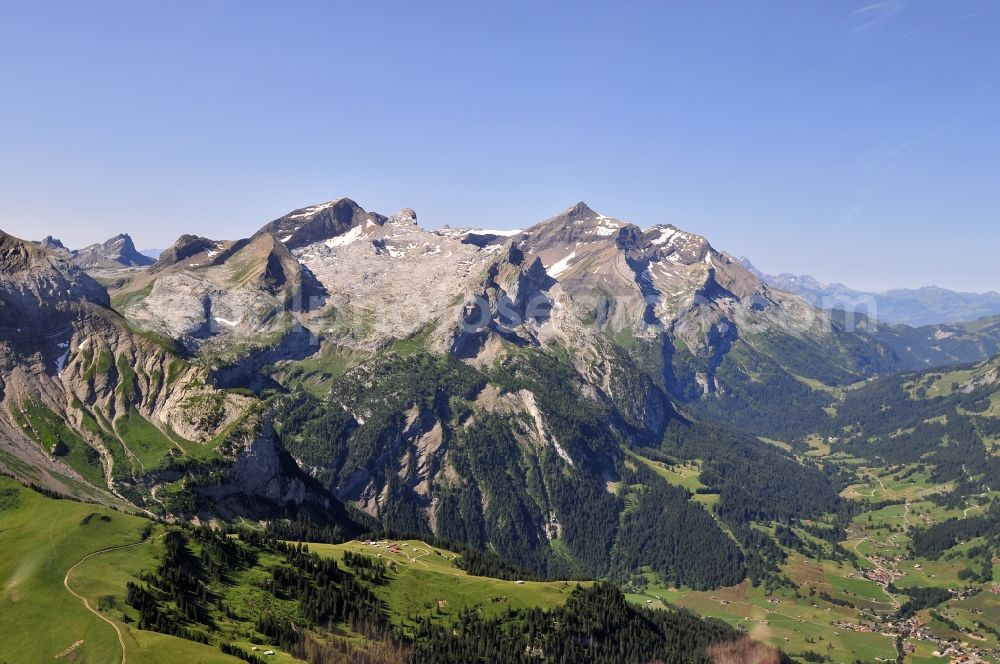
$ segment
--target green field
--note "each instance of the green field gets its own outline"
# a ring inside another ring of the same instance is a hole
[[[876,657],[895,658],[895,650],[891,639],[881,635],[839,630],[830,624],[836,620],[857,621],[857,611],[833,605],[813,597],[798,597],[785,587],[768,596],[763,589],[744,582],[737,586],[701,592],[652,589],[646,594],[629,595],[632,601],[656,606],[660,600],[690,609],[701,615],[719,618],[745,631],[754,638],[780,648],[793,655],[809,650],[826,656],[828,647],[836,662],[858,660],[873,661]]]
[[[0,661],[120,662],[123,646],[127,662],[236,662],[215,647],[134,628],[138,613],[124,601],[126,583],[155,568],[163,553],[162,537],[168,526],[93,505],[46,497],[0,477],[0,628],[7,634],[40,634],[39,638],[10,638]],[[963,588],[959,573],[974,563],[966,551],[985,542],[981,537],[958,545],[936,560],[911,557],[908,530],[976,512],[1000,491],[971,498],[964,507],[946,509],[925,498],[948,487],[908,468],[860,468],[859,481],[844,491],[850,498],[901,501],[853,516],[842,545],[851,555],[841,561],[811,558],[791,550],[781,572],[793,585],[766,590],[748,583],[707,591],[668,587],[646,568],[643,583],[629,584],[627,600],[655,609],[674,605],[723,620],[759,640],[795,655],[809,651],[840,661],[893,660],[896,655],[893,637],[845,627],[871,624],[894,613],[908,596],[888,593],[881,584],[863,577],[864,570],[891,569],[896,588],[925,587]],[[409,635],[425,616],[435,623],[448,626],[464,611],[473,610],[485,617],[499,617],[512,610],[562,605],[577,584],[566,582],[521,582],[471,576],[456,565],[457,554],[416,540],[308,545],[311,552],[340,561],[347,550],[379,559],[388,566],[388,579],[372,588],[385,605],[392,623]],[[251,617],[263,612],[296,620],[301,617],[296,603],[265,590],[272,568],[286,564],[280,555],[265,550],[253,565],[212,586],[212,592],[224,598],[228,611],[212,611],[212,627],[194,626],[215,644],[222,640],[250,649],[254,644],[277,651],[268,661],[296,661],[272,645],[261,645]],[[931,635],[1000,648],[997,637],[979,623],[996,628],[1000,599],[986,584],[983,591],[964,599],[953,599],[917,614]],[[670,466],[632,453],[630,463],[643,463],[670,483],[693,492],[702,487],[698,462]],[[928,641],[909,640],[918,649],[906,662],[938,662]],[[133,441],[143,434],[155,439],[150,422],[129,420],[125,430]],[[339,636],[363,644],[363,637],[340,624]],[[830,547],[798,528],[801,539]],[[147,461],[154,461],[161,447],[152,446]],[[1000,560],[994,560],[994,576],[1000,578]],[[198,556],[200,544],[191,540],[192,552]],[[163,447],[174,443],[165,438],[154,442]]]
[[[175,443],[147,420],[132,407],[126,414],[116,420],[115,428],[121,439],[138,460],[144,470],[148,471],[160,467],[165,461],[169,453],[176,448]]]
[[[963,552],[985,542],[980,538],[958,545],[936,561],[911,557],[909,530],[981,512],[997,492],[975,497],[959,508],[945,508],[927,499],[934,494],[951,490],[952,485],[932,482],[927,471],[910,467],[874,468],[850,459],[836,458],[835,462],[849,468],[859,479],[841,493],[850,500],[899,501],[855,516],[847,527],[847,538],[839,544],[855,557],[853,562],[815,559],[790,550],[781,572],[796,588],[780,587],[768,593],[747,583],[711,591],[669,588],[649,572],[644,588],[629,587],[628,600],[654,608],[671,604],[688,608],[702,615],[716,617],[744,630],[753,637],[794,655],[808,651],[832,657],[832,661],[893,661],[896,657],[894,637],[881,634],[880,619],[891,617],[909,597],[888,592],[882,584],[864,577],[865,570],[892,569],[896,588],[927,587],[962,588],[968,584],[957,575],[973,563]],[[989,591],[987,583],[983,591],[964,600],[948,600],[935,609],[962,627],[960,633],[931,618],[929,609],[918,614],[930,634],[939,638],[953,638],[989,649],[998,647],[997,639],[976,622],[999,628],[996,617],[1000,614],[1000,596]],[[633,455],[669,482],[693,491],[698,487],[697,464],[672,467]],[[912,663],[948,661],[933,655],[932,642],[910,638],[907,642],[917,650],[905,660]],[[842,625],[860,623],[871,626],[874,632],[855,631]],[[826,456],[817,439],[811,442],[812,456]],[[815,543],[819,541],[800,531],[799,536]],[[1000,570],[1000,560],[995,560],[995,576]]]
[[[152,559],[157,536],[143,543],[142,534],[150,521],[89,504],[46,498],[11,480],[0,477],[0,632],[6,636],[1,658],[10,663],[56,661],[102,664],[122,661],[122,651],[114,627],[90,610],[64,586],[64,581],[96,608],[100,595],[124,592],[124,580]],[[149,632],[141,632],[121,623],[113,609],[105,616],[121,630],[128,661],[143,662],[194,661],[210,663],[239,661],[210,647]],[[131,547],[92,556],[67,575],[70,569],[90,554],[112,547]]]
[[[699,480],[700,468],[697,462],[692,462],[670,466],[661,462],[642,456],[630,450],[626,450],[628,456],[646,465],[668,483],[685,489],[693,494],[693,499],[711,512],[711,508],[718,502],[719,494],[711,493],[697,493],[698,490],[708,488]]]

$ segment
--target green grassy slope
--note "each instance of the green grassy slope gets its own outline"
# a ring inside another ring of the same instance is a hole
[[[239,660],[222,654],[217,647],[220,642],[233,643],[249,651],[258,643],[259,650],[272,649],[276,654],[267,661],[282,662],[298,661],[265,640],[253,628],[254,616],[269,614],[301,622],[303,615],[295,602],[265,590],[272,569],[288,566],[281,555],[262,550],[256,563],[210,585],[212,592],[223,598],[227,611],[220,611],[215,603],[209,604],[211,626],[190,623],[189,627],[208,638],[208,645],[137,628],[139,613],[126,602],[126,585],[154,572],[164,555],[164,535],[170,527],[94,505],[43,496],[7,478],[0,478],[0,632],[8,636],[0,662],[37,662],[57,659],[78,663],[121,662],[123,646],[126,662],[234,662]],[[459,568],[457,554],[416,541],[397,542],[403,554],[357,542],[335,545],[313,544],[309,548],[321,556],[342,559],[346,550],[382,558],[391,571],[386,582],[374,589],[387,608],[389,620],[405,634],[412,634],[411,618],[428,616],[433,624],[450,624],[462,610],[475,609],[484,617],[500,617],[509,610],[561,607],[578,584],[559,582],[517,582],[472,576]],[[339,626],[340,634],[364,641],[346,625]],[[197,557],[201,544],[193,539],[190,545]]]
[[[121,661],[121,646],[113,626],[90,611],[64,587],[64,581],[96,608],[100,596],[110,592],[127,575],[151,562],[157,537],[137,546],[91,557],[74,569],[67,579],[67,572],[88,555],[111,547],[124,547],[142,542],[142,536],[150,521],[93,505],[44,497],[7,478],[0,478],[0,633],[5,635],[1,659],[10,663],[53,661],[62,654],[61,661],[100,664]],[[113,609],[107,615],[121,630],[129,661],[144,662],[172,661],[237,662],[208,646],[136,630],[119,622]]]
[[[576,586],[590,583],[511,581],[472,576],[457,566],[457,555],[449,551],[433,547],[419,540],[393,541],[400,553],[392,553],[386,540],[375,545],[354,541],[339,545],[312,544],[309,549],[324,557],[341,559],[346,550],[379,558],[394,570],[388,584],[377,589],[376,594],[387,604],[397,625],[407,629],[406,616],[428,614],[435,623],[448,624],[463,610],[475,610],[485,618],[498,617],[508,610],[536,608],[549,609],[563,604]]]

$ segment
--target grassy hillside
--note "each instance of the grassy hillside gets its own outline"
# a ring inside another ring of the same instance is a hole
[[[21,637],[6,640],[2,662],[30,662],[60,659],[70,662],[117,662],[124,661],[159,662],[193,661],[210,663],[239,661],[219,651],[219,642],[233,643],[251,653],[254,647],[277,651],[268,661],[282,662],[295,660],[253,629],[254,616],[269,614],[303,620],[300,607],[291,598],[263,590],[271,569],[289,566],[281,555],[259,549],[253,564],[209,585],[218,596],[201,623],[194,622],[187,626],[210,642],[206,644],[138,628],[140,613],[127,603],[126,586],[153,574],[164,557],[164,536],[176,529],[99,506],[44,496],[7,478],[0,478],[0,631]],[[472,576],[458,567],[458,555],[418,541],[396,542],[403,554],[353,541],[340,545],[311,545],[319,555],[343,562],[345,551],[366,554],[377,560],[381,554],[391,572],[385,583],[376,585],[390,621],[406,634],[413,634],[411,619],[427,615],[434,624],[446,624],[464,610],[476,609],[485,617],[499,617],[508,611],[561,606],[579,584],[506,581]],[[364,641],[345,623],[336,633]],[[204,545],[192,540],[191,548],[198,552]]]
[[[112,609],[97,615],[69,591],[80,594],[94,610],[101,605],[101,597],[124,589],[124,579],[153,563],[159,530],[147,534],[152,522],[102,507],[42,496],[7,478],[0,478],[0,634],[20,636],[4,640],[2,659],[9,662],[39,662],[60,659],[67,662],[103,664],[122,661],[122,647],[114,627],[120,631],[128,661],[147,662],[193,661],[210,663],[238,661],[209,646],[138,630],[121,622],[119,613]],[[86,558],[92,554],[116,547],[122,548]]]
[[[528,647],[577,661],[638,661],[670,654],[664,661],[707,661],[709,648],[735,643],[740,633],[721,622],[704,621],[685,611],[630,608],[621,593],[606,584],[504,580],[474,576],[463,570],[457,554],[416,540],[303,545],[269,539],[247,529],[228,536],[208,530],[164,525],[97,506],[47,497],[3,477],[0,481],[0,626],[6,636],[4,662],[203,662],[209,664],[240,661],[222,651],[239,651],[248,661],[399,662],[463,662],[484,643],[504,661],[516,661]]]
[[[397,625],[408,631],[407,616],[429,615],[433,622],[444,625],[451,624],[460,612],[471,610],[486,618],[497,618],[509,610],[550,609],[563,604],[574,588],[581,584],[574,582],[542,582],[495,579],[470,575],[457,566],[458,556],[447,550],[433,547],[419,540],[382,541],[368,543],[353,541],[338,545],[311,544],[310,549],[321,556],[342,560],[346,551],[375,557],[389,565],[393,573],[388,583],[376,589],[376,593],[386,604]]]

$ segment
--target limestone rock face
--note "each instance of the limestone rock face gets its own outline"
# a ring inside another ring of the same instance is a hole
[[[226,518],[244,517],[257,518],[285,516],[303,509],[319,521],[329,521],[328,513],[332,505],[332,497],[303,473],[284,449],[275,433],[271,416],[258,407],[226,438],[219,451],[232,462],[228,468],[223,482],[197,489],[200,493],[209,499],[221,515]]]
[[[266,338],[274,342],[296,325],[293,316],[301,314],[321,300],[322,292],[312,276],[272,234],[260,234],[252,239],[233,242],[210,240],[193,236],[184,236],[163,254],[160,261],[148,271],[136,274],[130,281],[115,290],[114,297],[122,313],[141,327],[178,341],[189,351],[216,352],[225,355],[239,345]]]

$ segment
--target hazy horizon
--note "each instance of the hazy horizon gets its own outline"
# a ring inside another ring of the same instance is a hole
[[[932,285],[966,292],[1000,291],[1000,276],[982,269],[995,263],[1000,195],[1000,89],[996,80],[1000,10],[992,0],[916,4],[900,1],[829,4],[730,2],[727,12],[697,5],[503,4],[378,5],[302,3],[291,9],[258,3],[211,2],[188,6],[26,4],[9,7],[0,30],[5,103],[0,106],[0,142],[8,156],[0,169],[0,229],[30,240],[52,235],[77,248],[127,231],[140,249],[169,246],[183,232],[228,239],[244,236],[293,209],[344,195],[384,215],[411,206],[424,226],[525,227],[585,199],[594,209],[644,227],[663,222],[705,236],[715,247],[748,257],[764,272],[792,272],[871,291]]]

